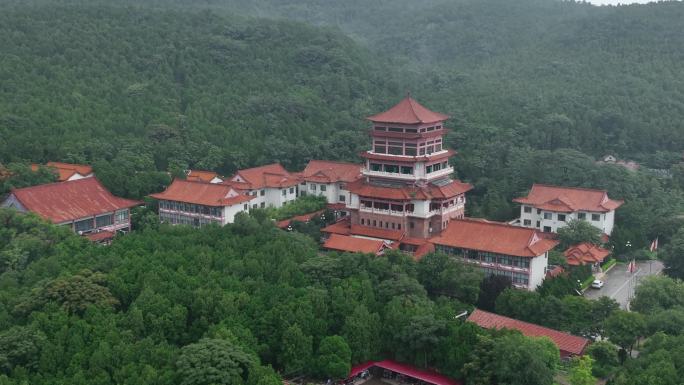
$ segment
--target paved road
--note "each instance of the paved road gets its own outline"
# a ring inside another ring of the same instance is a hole
[[[628,309],[628,303],[634,293],[635,286],[639,283],[640,279],[646,276],[658,274],[662,271],[663,265],[661,261],[637,262],[637,269],[635,273],[627,273],[627,264],[618,264],[606,274],[603,280],[605,284],[602,289],[595,289],[589,288],[585,293],[585,297],[592,299],[596,299],[602,296],[608,296],[616,300],[623,309]]]

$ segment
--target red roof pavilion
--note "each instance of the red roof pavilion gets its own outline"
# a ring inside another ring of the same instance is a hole
[[[589,264],[602,263],[606,257],[610,254],[610,251],[606,249],[588,242],[585,242],[580,244],[572,246],[564,252],[565,257],[568,264],[574,266]]]
[[[602,190],[574,187],[563,187],[539,184],[534,184],[527,196],[514,199],[513,201],[518,203],[531,205],[537,208],[550,211],[561,212],[587,211],[592,212],[608,212],[617,209],[625,202],[621,200],[613,200],[609,198],[606,191]]]
[[[378,240],[374,240],[354,237],[336,234],[331,234],[322,246],[327,249],[345,252],[353,252],[374,254],[378,255],[385,247],[384,241]]]
[[[536,257],[550,250],[557,245],[558,241],[541,237],[537,230],[484,220],[476,219],[460,219],[451,221],[441,234],[431,239],[433,244],[448,246],[463,249],[483,251],[513,256],[528,257]]]
[[[181,202],[217,207],[229,206],[248,201],[256,197],[238,193],[231,186],[222,184],[214,184],[189,180],[175,179],[167,188],[164,192],[150,194],[150,197],[161,200]]]
[[[372,361],[353,366],[347,378],[351,378],[356,376],[362,372],[373,367],[377,367],[407,376],[433,385],[462,385],[462,382],[458,380],[452,379],[435,371],[431,370],[420,369],[410,365],[390,360],[385,360],[381,361]]]
[[[407,96],[397,104],[386,111],[366,118],[372,122],[381,123],[414,124],[424,124],[435,123],[447,120],[450,116],[435,112],[428,109],[409,96]]]
[[[576,336],[538,325],[521,321],[511,318],[488,312],[477,309],[471,314],[466,321],[472,322],[483,328],[490,329],[507,329],[516,330],[528,337],[549,337],[558,347],[562,357],[566,357],[584,354],[585,348],[589,345],[590,341],[585,338]]]
[[[17,201],[26,209],[56,224],[62,223],[113,212],[142,204],[142,202],[116,197],[112,194],[94,177],[75,180],[53,183],[12,190],[10,196],[14,196]]]

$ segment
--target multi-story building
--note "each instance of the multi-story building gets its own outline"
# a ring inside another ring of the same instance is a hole
[[[541,284],[545,276],[548,264],[548,252],[557,245],[558,241],[543,237],[537,230],[524,228],[507,224],[477,219],[463,219],[452,221],[440,235],[432,238],[430,242],[434,244],[437,251],[456,256],[480,268],[487,275],[501,275],[510,277],[515,287],[533,290]]]
[[[346,206],[351,215],[350,225],[369,228],[400,231],[408,237],[425,239],[440,233],[452,219],[463,218],[466,199],[464,194],[473,187],[466,183],[451,179],[454,170],[448,159],[455,153],[443,147],[443,137],[447,131],[443,124],[449,117],[429,110],[408,96],[388,111],[367,118],[374,124],[370,132],[372,148],[360,155],[365,159],[360,180],[346,184],[351,196]]]
[[[23,212],[32,212],[55,224],[68,226],[81,235],[93,236],[98,241],[106,241],[112,238],[118,232],[127,232],[131,230],[130,213],[130,208],[142,204],[141,202],[120,198],[113,195],[94,177],[89,177],[74,180],[34,186],[12,190],[8,198],[2,203],[1,207],[13,208]]]
[[[622,205],[623,201],[610,199],[606,191],[602,190],[572,187],[562,187],[538,184],[534,184],[527,196],[514,199],[513,201],[521,204],[521,213],[518,225],[525,227],[538,229],[547,232],[555,232],[566,225],[570,220],[584,220],[591,224],[607,235],[611,235],[614,226],[615,210]]]
[[[254,197],[250,203],[252,208],[280,207],[296,199],[299,180],[296,176],[291,174],[278,163],[248,169],[240,170],[229,180],[222,182],[236,189]]]
[[[198,181],[175,179],[164,192],[149,195],[158,200],[160,221],[171,224],[181,224],[199,227],[212,223],[223,225],[233,222],[237,213],[244,211],[248,211],[250,207],[249,202],[257,198],[253,195],[247,195],[240,192],[228,185]]]
[[[357,181],[362,177],[362,165],[352,163],[318,160],[311,160],[303,171],[299,175],[300,180],[299,191],[299,196],[310,195],[324,196],[329,204],[338,204],[343,207],[350,201],[351,194],[347,188],[347,184]]]

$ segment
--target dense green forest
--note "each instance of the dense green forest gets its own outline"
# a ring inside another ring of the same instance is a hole
[[[526,338],[516,332],[488,332],[453,316],[476,306],[581,335],[609,337],[610,342],[595,342],[589,350],[589,376],[615,375],[615,385],[641,385],[656,377],[664,384],[677,384],[682,374],[678,359],[684,314],[684,283],[667,277],[653,277],[639,286],[630,312],[619,310],[616,302],[605,297],[597,301],[571,295],[574,280],[564,276],[546,284],[538,293],[506,288],[496,283],[500,276],[483,279],[480,273],[445,255],[431,254],[416,262],[403,253],[391,252],[382,257],[355,254],[319,253],[315,241],[306,235],[278,230],[266,215],[239,215],[235,224],[197,228],[150,224],[106,247],[95,245],[64,228],[45,223],[36,217],[0,208],[0,340],[0,384],[98,384],[277,385],[282,377],[344,378],[351,365],[371,359],[393,358],[422,367],[436,368],[451,377],[464,378],[467,384],[550,385],[560,366],[558,349],[549,340]],[[577,361],[563,366],[571,373],[581,367]],[[636,359],[628,358],[627,353],[637,348],[642,354]],[[648,337],[644,344],[636,346],[640,337]]]

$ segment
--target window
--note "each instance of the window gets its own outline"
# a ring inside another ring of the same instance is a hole
[[[91,218],[79,221],[78,221],[74,223],[74,228],[76,232],[83,231],[88,231],[93,229],[93,220],[94,219]]]
[[[412,167],[402,166],[401,169],[401,173],[404,174],[413,174],[413,169]]]
[[[111,225],[113,223],[113,219],[112,215],[103,215],[105,216],[100,216],[96,218],[96,227],[102,227]]]
[[[547,220],[551,220],[552,218],[552,213],[546,212],[543,215],[544,219]]]
[[[261,208],[265,208],[265,202],[261,202],[260,206]]]
[[[345,195],[339,195],[339,199],[337,199],[341,202],[345,202],[346,198]]]
[[[371,163],[370,165],[371,171],[382,171],[382,165],[380,164],[375,163]]]
[[[243,210],[248,211],[249,207],[248,204],[244,204],[243,209]]]
[[[544,226],[543,231],[546,232],[551,232],[551,227],[547,226]]]
[[[542,212],[542,210],[541,209],[537,209],[537,213],[539,216]]]
[[[382,146],[376,145],[374,148],[374,152],[376,153],[380,153],[382,154],[387,153],[387,148],[386,146]]]
[[[290,187],[289,192],[291,194],[293,194],[295,191],[294,187]]]
[[[416,148],[415,146],[411,147],[407,144],[406,149],[405,147],[404,154],[407,156],[416,156],[417,153]]]
[[[540,221],[536,221],[536,227],[539,228],[540,226]]]
[[[382,227],[383,226],[383,222],[381,221],[379,221],[379,227]]]
[[[316,185],[314,184],[310,184],[309,186],[311,191],[316,191]]]
[[[129,213],[128,209],[122,209],[124,210],[120,210],[116,211],[115,216],[115,222],[117,223],[121,223],[128,222],[129,218]]]
[[[532,212],[532,208],[529,206],[523,206],[523,211],[526,213],[530,213]]]
[[[566,220],[566,215],[564,214],[558,214],[557,217],[558,217],[558,221],[560,221],[565,222]]]
[[[266,189],[265,191],[265,189],[261,189],[263,190],[260,190],[260,194],[261,196],[265,196]]]
[[[390,127],[389,126],[388,131],[393,132],[403,132],[403,128],[395,127]]]
[[[397,229],[400,230],[401,230],[401,224],[397,224]]]
[[[599,214],[592,214],[592,221],[600,221],[601,217],[601,215]]]
[[[531,226],[531,220],[527,219],[526,218],[523,222],[524,226]]]
[[[395,225],[396,227],[395,223],[392,223],[391,226],[392,230],[395,230]]]
[[[374,221],[372,222],[374,227],[378,226],[377,225],[376,220],[372,220]]]
[[[432,173],[432,166],[427,166],[426,168],[426,172],[427,174]]]
[[[387,128],[383,126],[376,126],[373,128],[377,131],[386,131]]]
[[[385,168],[385,172],[394,173],[399,173],[399,166],[395,165],[385,165],[384,170]]]
[[[321,186],[320,184],[320,191],[325,192],[327,190],[327,186],[322,184]]]
[[[286,196],[287,195],[287,191],[288,190],[285,189],[281,190],[282,194],[282,196]]]
[[[578,219],[581,220],[585,220],[586,218],[586,213],[584,213],[580,212],[579,214],[578,212]]]
[[[252,205],[253,210],[254,209],[257,209],[258,207],[258,206],[256,203]]]

